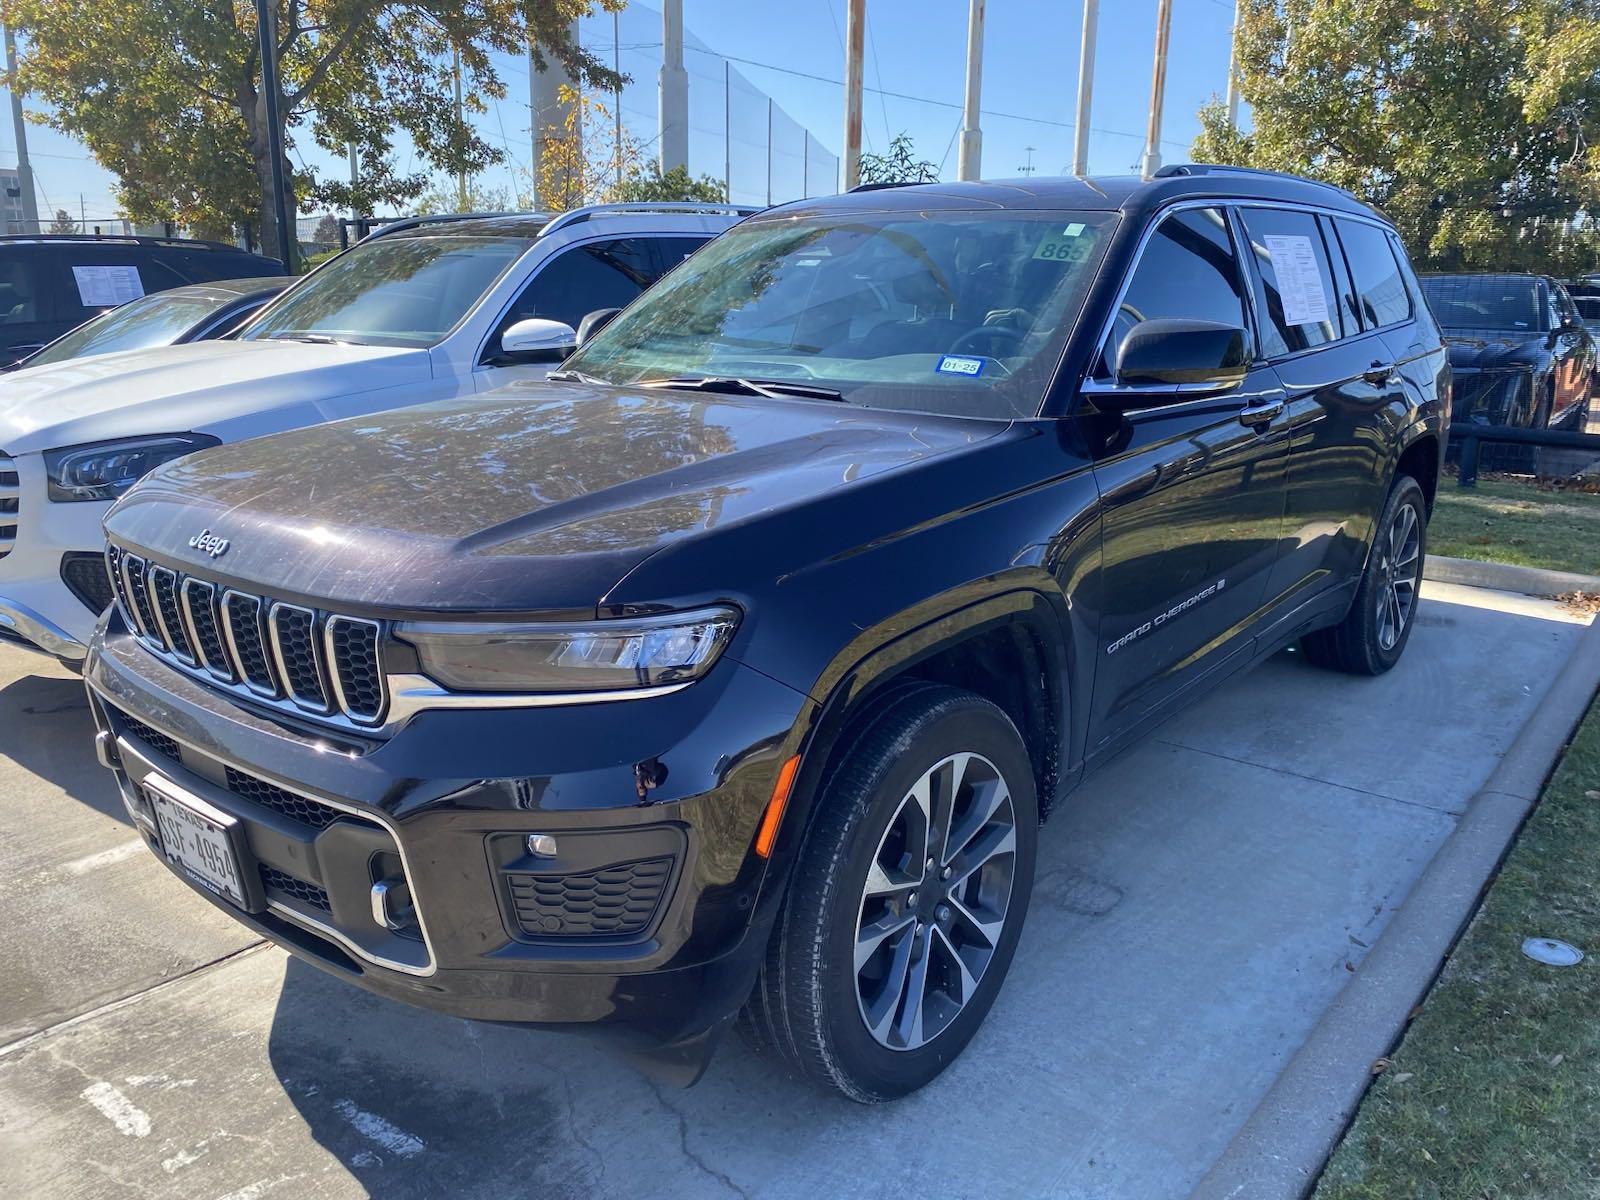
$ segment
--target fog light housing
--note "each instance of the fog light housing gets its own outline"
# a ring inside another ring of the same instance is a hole
[[[554,858],[558,852],[557,842],[554,836],[547,834],[536,833],[527,835],[526,842],[529,853],[537,857]]]

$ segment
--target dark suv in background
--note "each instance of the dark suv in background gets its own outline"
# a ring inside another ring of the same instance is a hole
[[[738,1013],[755,1043],[858,1101],[890,1099],[930,1081],[969,1041],[1002,984],[1029,904],[1040,819],[1121,746],[1239,671],[1297,641],[1316,664],[1367,675],[1389,669],[1411,636],[1447,417],[1445,349],[1392,227],[1344,192],[1286,176],[1194,166],[1153,178],[939,184],[870,190],[771,209],[725,233],[630,306],[545,382],[209,449],[156,470],[107,516],[108,564],[117,592],[85,665],[101,754],[150,848],[223,911],[324,969],[379,993],[467,1018],[606,1029],[689,1080]]]
[[[122,236],[25,234],[0,236],[0,367],[15,363],[91,318],[137,297],[184,285],[226,279],[282,275],[282,263],[221,243],[189,239]]]
[[[1567,426],[1581,429],[1589,406],[1596,364],[1596,340],[1564,286],[1549,277],[1523,274],[1430,274],[1420,277],[1424,293],[1445,334],[1452,370],[1452,415],[1457,423],[1541,428]]]

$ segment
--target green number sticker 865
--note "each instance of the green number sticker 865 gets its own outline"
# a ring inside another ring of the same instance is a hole
[[[1074,224],[1059,232],[1053,230],[1045,234],[1038,244],[1032,258],[1075,264],[1085,261],[1091,249],[1092,238],[1081,224]]]

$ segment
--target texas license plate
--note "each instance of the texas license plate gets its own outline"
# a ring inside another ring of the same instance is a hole
[[[246,906],[239,861],[230,832],[237,820],[195,797],[179,794],[179,790],[154,777],[145,780],[145,789],[154,806],[163,851],[170,861],[205,888],[241,907]]]

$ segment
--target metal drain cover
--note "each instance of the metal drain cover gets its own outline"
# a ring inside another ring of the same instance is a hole
[[[1567,967],[1576,965],[1584,959],[1584,952],[1571,944],[1551,938],[1529,938],[1524,940],[1521,947],[1523,954],[1534,961],[1547,965]]]

